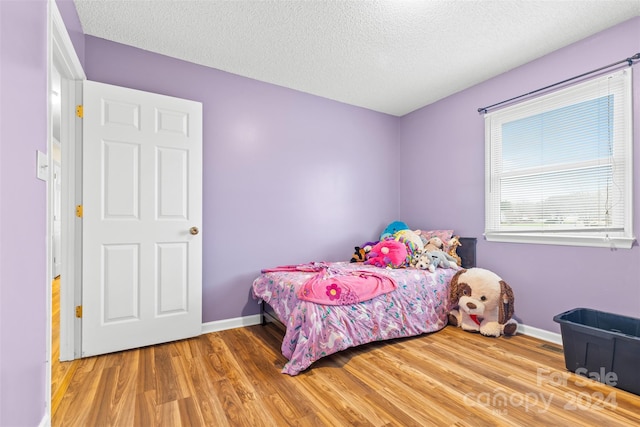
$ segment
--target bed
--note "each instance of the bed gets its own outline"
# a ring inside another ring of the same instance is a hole
[[[433,272],[412,268],[385,269],[361,263],[334,262],[330,263],[313,263],[296,266],[287,266],[264,270],[252,283],[252,296],[260,302],[263,322],[275,322],[284,327],[285,333],[281,348],[282,353],[288,360],[281,373],[296,375],[310,367],[317,360],[348,348],[374,342],[435,332],[446,326],[449,307],[449,282],[457,270],[439,267]],[[375,278],[380,285],[389,282],[395,283],[393,291],[381,285],[380,293],[366,300],[350,303],[320,303],[301,298],[301,289],[307,286],[317,277],[354,277]],[[475,238],[460,238],[462,245],[457,253],[462,259],[462,267],[467,268],[475,266]]]

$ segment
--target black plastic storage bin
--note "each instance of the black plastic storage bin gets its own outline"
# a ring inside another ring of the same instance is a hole
[[[555,316],[553,320],[560,324],[564,351],[566,369],[576,373],[636,394],[640,395],[640,371],[639,367],[640,357],[640,319],[583,308],[577,308]]]

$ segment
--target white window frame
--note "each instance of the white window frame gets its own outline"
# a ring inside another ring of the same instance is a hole
[[[631,248],[636,239],[633,233],[633,114],[632,69],[629,67],[570,87],[561,89],[553,93],[515,104],[485,115],[485,237],[486,241],[559,245],[624,248]],[[514,231],[502,226],[500,201],[501,201],[500,175],[498,166],[502,152],[500,138],[494,138],[492,132],[502,132],[502,124],[584,101],[577,95],[582,87],[600,79],[604,79],[619,74],[623,75],[622,102],[617,102],[613,115],[622,114],[624,125],[613,130],[623,139],[622,150],[616,150],[613,156],[619,164],[624,165],[624,184],[623,231],[553,231],[541,229],[536,230]],[[537,107],[551,99],[553,106],[544,108]]]

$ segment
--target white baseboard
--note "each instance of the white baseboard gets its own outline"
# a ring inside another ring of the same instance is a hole
[[[43,417],[38,426],[39,427],[50,427],[51,425],[51,421],[48,413],[45,413]],[[47,410],[46,412],[48,412]]]
[[[517,332],[526,335],[556,344],[562,345],[562,338],[561,334],[556,333],[541,329],[530,326],[519,324],[518,327]]]
[[[223,320],[204,323],[202,325],[202,334],[221,331],[231,329],[242,327],[251,326],[261,324],[261,315],[259,314],[254,315]]]
[[[257,325],[261,323],[261,318],[260,314],[204,323],[202,325],[202,334],[208,333],[243,327]],[[562,345],[562,338],[561,334],[556,333],[523,324],[519,324],[516,332],[559,345]]]

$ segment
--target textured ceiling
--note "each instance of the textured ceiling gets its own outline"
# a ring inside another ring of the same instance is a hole
[[[502,0],[324,1],[134,0],[74,0],[84,33],[247,77],[381,112],[401,116],[621,22],[640,15],[640,0],[554,1]]]

